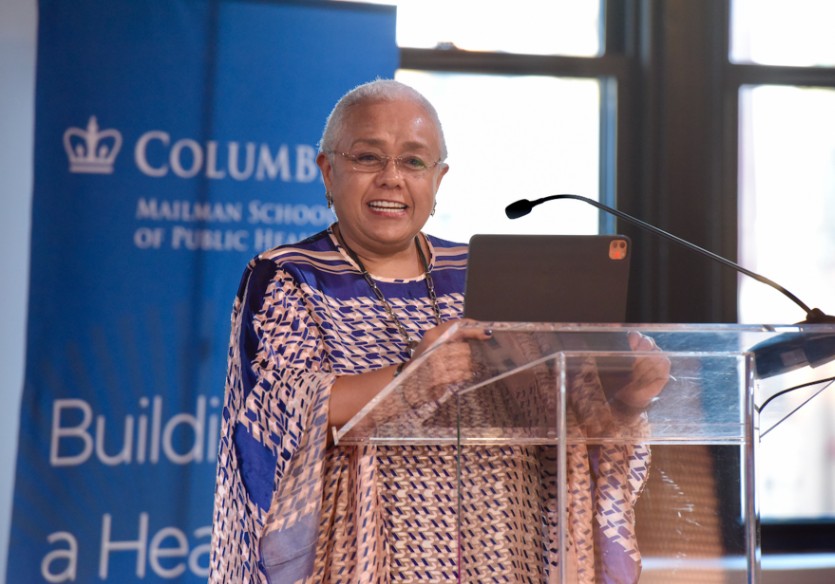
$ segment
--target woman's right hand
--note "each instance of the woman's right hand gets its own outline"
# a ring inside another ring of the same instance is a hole
[[[391,381],[399,366],[392,366],[356,375],[339,376],[332,387],[329,409],[329,425],[339,427],[345,423],[384,387]],[[451,384],[469,379],[472,375],[470,347],[465,342],[457,342],[471,339],[488,340],[492,333],[481,328],[467,328],[453,333],[448,345],[438,355],[439,363],[432,363],[433,356],[429,357],[428,367],[431,372],[431,386],[440,390]],[[459,320],[445,322],[426,331],[422,339],[415,349],[412,359],[424,354],[440,337],[448,332]]]
[[[420,342],[415,349],[412,359],[419,357],[442,336],[448,332],[452,327],[458,324],[464,325],[476,322],[470,319],[454,319],[443,323],[427,330]],[[488,340],[492,335],[492,331],[483,328],[473,327],[463,327],[454,333],[449,342],[469,340]]]
[[[443,393],[449,389],[452,385],[471,380],[473,376],[472,364],[473,360],[471,343],[464,342],[470,340],[485,341],[492,336],[491,330],[478,327],[459,327],[446,341],[441,349],[429,355],[426,362],[422,367],[424,371],[428,372],[428,377],[423,382],[435,392]],[[425,353],[444,335],[448,334],[451,328],[458,324],[468,324],[476,321],[461,319],[446,322],[427,330],[422,340],[416,348],[411,359],[416,359]]]

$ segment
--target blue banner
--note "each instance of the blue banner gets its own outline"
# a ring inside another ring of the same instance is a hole
[[[231,305],[246,261],[258,251],[315,233],[332,221],[315,159],[317,142],[330,107],[346,89],[379,76],[392,77],[397,65],[394,8],[336,2],[160,0],[40,0],[39,13],[32,255],[26,367],[7,582],[202,582],[207,574],[215,469]]]

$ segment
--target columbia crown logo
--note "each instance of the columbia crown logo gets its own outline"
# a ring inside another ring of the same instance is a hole
[[[63,136],[64,147],[68,156],[71,173],[104,174],[112,174],[114,163],[122,144],[122,137],[120,132],[114,129],[100,130],[96,117],[91,115],[86,129],[72,127],[66,130]]]

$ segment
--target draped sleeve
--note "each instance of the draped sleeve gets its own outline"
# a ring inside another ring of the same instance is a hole
[[[266,563],[287,563],[290,570],[308,571],[316,535],[316,498],[295,497],[308,485],[315,487],[326,440],[328,399],[335,377],[325,364],[320,331],[308,308],[307,295],[297,277],[272,260],[255,259],[247,266],[233,306],[225,397],[217,474],[209,582],[248,582],[262,579]],[[282,528],[289,545],[270,546],[279,553],[261,558],[260,545],[266,520],[277,494],[286,490]],[[296,508],[286,510],[288,502]]]

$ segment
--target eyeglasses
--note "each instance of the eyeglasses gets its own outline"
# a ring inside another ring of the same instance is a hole
[[[426,162],[418,156],[413,155],[395,156],[397,157],[368,153],[353,154],[342,152],[333,152],[341,156],[350,162],[354,170],[362,172],[374,173],[379,172],[385,169],[389,161],[393,161],[396,168],[409,175],[419,175],[441,164],[442,160],[437,160],[431,163]]]

